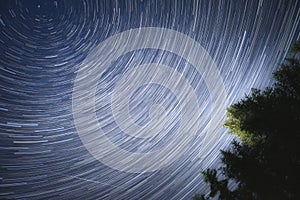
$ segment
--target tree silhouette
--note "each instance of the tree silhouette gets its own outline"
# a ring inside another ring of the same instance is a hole
[[[203,196],[195,196],[195,199],[210,199],[213,197],[221,199],[281,199],[300,199],[300,155],[299,151],[300,143],[300,64],[299,59],[300,47],[300,43],[296,42],[292,49],[291,53],[278,71],[274,73],[275,82],[273,86],[262,91],[253,89],[251,94],[228,108],[227,113],[228,118],[223,125],[228,128],[230,133],[236,135],[239,141],[233,141],[229,150],[221,151],[221,155],[222,167],[215,169],[208,169],[202,172],[204,177],[204,181],[210,185],[210,192],[208,197]],[[228,182],[235,182],[235,187],[230,188]]]

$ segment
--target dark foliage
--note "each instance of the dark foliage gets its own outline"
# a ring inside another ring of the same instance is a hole
[[[203,196],[196,196],[195,199],[209,199],[213,197],[221,199],[281,199],[300,199],[300,138],[300,65],[299,60],[300,44],[298,41],[292,49],[292,54],[287,58],[285,63],[281,65],[281,69],[274,73],[275,83],[272,87],[262,91],[254,89],[250,95],[228,108],[227,114],[228,119],[225,123],[225,127],[229,128],[230,132],[238,137],[240,142],[234,141],[228,151],[221,151],[222,157],[222,167],[218,169],[208,169],[202,172],[205,182],[210,185],[210,193],[208,197]],[[234,181],[237,187],[231,190],[228,187],[228,181]]]

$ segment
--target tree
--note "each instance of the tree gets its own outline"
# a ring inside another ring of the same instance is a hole
[[[299,151],[300,143],[300,64],[299,59],[300,47],[300,43],[296,42],[289,56],[278,71],[273,74],[275,81],[273,86],[262,91],[253,89],[251,94],[238,102],[227,109],[227,119],[223,125],[228,128],[230,133],[236,135],[238,140],[233,141],[229,149],[221,152],[222,167],[215,169],[208,169],[202,172],[204,177],[204,181],[210,185],[210,193],[208,197],[203,196],[196,196],[195,199],[210,199],[215,196],[221,199],[290,199],[300,199],[300,192],[298,188],[300,185],[300,155]],[[234,187],[229,186],[228,182],[233,182]]]

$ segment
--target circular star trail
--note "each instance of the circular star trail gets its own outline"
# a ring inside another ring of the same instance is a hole
[[[94,1],[90,0],[74,1],[45,1],[40,0],[24,1],[6,1],[0,2],[0,194],[1,199],[190,199],[197,193],[205,193],[208,189],[202,179],[200,170],[218,165],[219,150],[228,147],[232,138],[222,126],[225,117],[226,107],[250,93],[251,88],[264,88],[271,85],[272,72],[277,69],[294,41],[299,38],[300,2],[291,0],[223,1]]]

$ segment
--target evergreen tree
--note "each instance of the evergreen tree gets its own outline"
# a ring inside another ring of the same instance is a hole
[[[272,87],[268,88],[263,91],[253,89],[251,94],[228,108],[227,113],[228,118],[224,125],[229,129],[230,133],[236,135],[239,141],[233,141],[229,150],[221,151],[222,168],[214,169],[208,169],[202,172],[204,177],[204,181],[210,185],[210,192],[209,197],[201,196],[195,196],[195,199],[210,199],[213,197],[221,199],[281,199],[300,199],[300,190],[298,189],[300,185],[300,131],[300,64],[299,59],[300,47],[300,43],[296,42],[291,52],[292,52],[278,71],[274,73],[275,83]],[[235,182],[236,187],[231,190],[227,187],[230,181]]]

